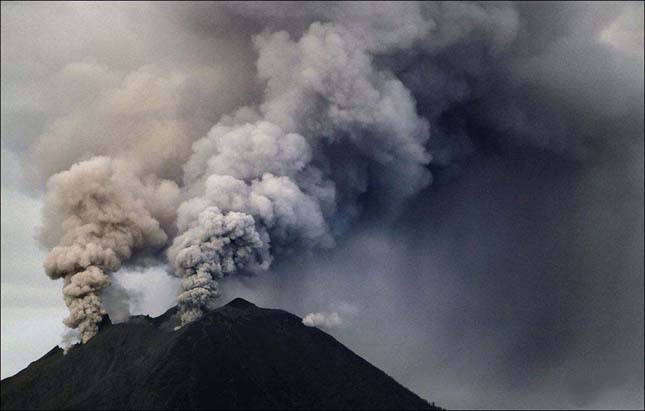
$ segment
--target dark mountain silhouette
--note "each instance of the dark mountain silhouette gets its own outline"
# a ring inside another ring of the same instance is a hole
[[[428,403],[358,356],[320,329],[303,326],[300,318],[282,310],[264,309],[239,298],[176,331],[172,330],[177,323],[176,310],[172,309],[160,317],[137,316],[124,323],[113,325],[107,320],[101,326],[100,332],[86,344],[74,346],[66,355],[57,347],[19,373],[1,382],[0,406],[3,410],[16,409],[436,409]]]

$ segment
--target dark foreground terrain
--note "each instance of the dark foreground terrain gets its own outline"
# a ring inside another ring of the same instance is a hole
[[[16,375],[1,381],[0,403],[2,410],[17,409],[436,409],[428,403],[358,356],[320,329],[303,326],[300,318],[285,311],[260,308],[242,299],[237,299],[177,331],[172,331],[177,321],[174,308],[158,318],[138,316],[125,323],[113,325],[105,322],[98,335],[84,345],[74,346],[66,356],[58,346]]]

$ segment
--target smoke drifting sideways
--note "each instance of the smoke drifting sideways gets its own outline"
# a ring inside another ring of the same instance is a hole
[[[39,131],[13,133],[32,136],[7,143],[27,152],[26,171],[37,186],[48,179],[41,243],[52,250],[45,263],[48,276],[65,279],[65,299],[72,313],[67,323],[80,329],[86,342],[103,314],[100,297],[115,269],[142,261],[168,262],[172,274],[182,277],[179,304],[183,322],[192,321],[213,305],[219,291],[218,280],[230,274],[253,274],[269,270],[284,258],[331,248],[364,225],[395,228],[419,195],[434,192],[427,185],[455,184],[474,156],[491,154],[520,162],[527,158],[564,168],[609,167],[642,143],[642,117],[634,116],[634,108],[643,108],[642,22],[629,16],[642,16],[642,4],[386,3],[272,3],[72,5],[27,6],[33,15],[27,20],[48,22],[36,34],[56,33],[53,49],[33,54],[53,62],[46,76],[35,71],[29,84],[4,61],[25,62],[18,67],[35,67],[18,48],[4,47],[26,41],[29,24],[18,18],[20,7],[3,3],[3,84],[15,81],[22,93],[3,88],[3,95],[23,103],[13,118],[41,112]],[[98,22],[83,45],[55,29],[60,26],[83,32],[83,19]],[[629,159],[629,167],[642,168],[642,158]],[[121,35],[103,21],[118,24]]]
[[[64,296],[71,313],[65,324],[79,328],[84,342],[93,336],[104,313],[99,293],[110,284],[107,275],[140,253],[152,253],[165,245],[171,230],[167,225],[178,197],[183,198],[176,215],[177,235],[166,253],[173,273],[182,277],[178,303],[183,323],[193,321],[212,305],[218,294],[217,279],[239,272],[255,272],[269,269],[274,254],[334,245],[334,237],[342,233],[360,213],[359,197],[373,189],[382,194],[382,207],[390,213],[428,184],[431,178],[426,166],[431,158],[424,147],[429,137],[428,122],[416,114],[414,98],[398,79],[388,71],[374,68],[371,59],[373,43],[335,23],[314,23],[295,41],[284,31],[253,36],[253,42],[258,54],[258,77],[266,86],[263,100],[254,106],[240,108],[231,115],[224,115],[205,137],[193,143],[193,152],[185,164],[181,188],[152,174],[144,176],[118,169],[134,162],[131,158],[91,158],[51,177],[45,209],[44,235],[57,240],[44,265],[50,278],[65,278]],[[142,168],[135,162],[131,167]]]
[[[417,116],[412,96],[398,79],[371,66],[366,44],[341,27],[314,23],[296,43],[285,31],[256,37],[255,42],[258,52],[258,76],[267,82],[265,97],[258,109],[242,108],[231,117],[226,116],[206,136],[193,145],[194,153],[185,165],[184,184],[190,197],[179,206],[177,218],[180,233],[168,252],[170,264],[184,277],[179,302],[184,320],[199,317],[199,307],[207,309],[217,295],[212,279],[247,269],[251,271],[265,270],[270,266],[272,253],[283,253],[295,248],[308,249],[334,246],[334,236],[344,229],[336,221],[351,221],[358,213],[358,198],[372,184],[387,194],[386,204],[392,208],[423,188],[430,179],[425,166],[430,158],[423,147],[429,136],[427,122]],[[344,158],[327,154],[331,148],[344,150]],[[342,176],[332,171],[332,167],[342,169]]]

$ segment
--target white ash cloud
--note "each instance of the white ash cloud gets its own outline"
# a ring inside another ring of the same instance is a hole
[[[326,313],[324,312],[318,312],[314,313],[311,313],[305,316],[302,321],[303,324],[309,327],[313,327],[334,328],[339,326],[343,324],[343,320],[337,312]]]
[[[333,329],[350,323],[357,318],[360,313],[360,308],[354,304],[344,301],[337,301],[331,300],[328,305],[330,310],[322,311],[312,312],[303,317],[302,323],[309,327],[320,327],[329,329]]]

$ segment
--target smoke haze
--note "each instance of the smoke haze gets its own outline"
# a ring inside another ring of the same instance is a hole
[[[425,398],[448,408],[643,408],[643,3],[335,3],[250,2],[246,3],[2,3],[2,312],[29,312],[45,325],[63,311],[52,293],[35,300],[34,309],[22,307],[38,287],[48,287],[37,259],[44,258],[44,271],[63,292],[68,327],[77,328],[83,342],[93,336],[104,313],[119,322],[130,313],[157,312],[177,303],[184,323],[235,296],[302,314],[306,325],[327,327],[339,340]],[[21,206],[43,209],[37,230],[38,250],[20,222],[34,219]],[[20,341],[25,334],[3,325],[3,361],[7,334]],[[29,245],[34,250],[28,261],[18,262]]]

